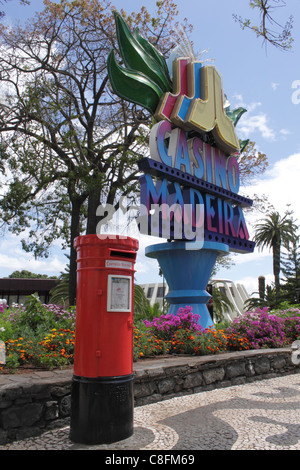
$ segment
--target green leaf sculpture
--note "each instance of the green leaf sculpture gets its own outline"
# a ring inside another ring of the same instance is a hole
[[[235,128],[242,115],[247,112],[247,110],[241,107],[235,108],[235,109],[231,111],[229,106],[224,110],[226,111],[226,115],[233,121]],[[243,153],[248,144],[250,140],[248,138],[247,140],[241,141],[240,142],[240,155]]]
[[[107,64],[108,74],[113,91],[122,98],[128,101],[135,103],[144,107],[154,114],[161,97],[165,92],[171,91],[172,85],[165,60],[162,54],[151,44],[142,37],[136,29],[132,34],[123,18],[118,12],[114,13],[119,51],[124,63],[124,67],[120,66],[116,60],[113,49],[108,56]]]
[[[250,141],[248,138],[247,140],[241,141],[240,142],[240,154],[242,154],[249,143]]]
[[[235,126],[236,126],[239,120],[243,114],[247,112],[247,110],[241,107],[240,107],[230,111],[231,110],[226,110],[226,113],[229,118],[233,121],[234,125]]]
[[[110,81],[113,91],[120,97],[125,100],[139,105],[147,109],[151,114],[155,114],[159,102],[164,93],[168,92],[172,92],[172,81],[169,75],[168,68],[164,57],[153,45],[140,35],[138,28],[131,32],[128,26],[120,14],[114,10],[114,16],[116,27],[117,38],[120,55],[123,61],[123,67],[117,62],[114,50],[109,53],[107,61],[107,68]],[[226,109],[226,113],[236,126],[239,120],[246,110],[240,107],[231,111],[229,105]],[[241,142],[241,153],[242,153],[250,140]]]

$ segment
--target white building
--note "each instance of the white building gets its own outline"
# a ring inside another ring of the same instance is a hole
[[[245,288],[242,284],[235,284],[232,280],[219,279],[215,279],[212,281],[214,286],[223,291],[233,306],[233,308],[227,310],[229,311],[224,312],[224,319],[231,321],[236,317],[240,315],[245,312],[244,302],[250,298]],[[162,309],[164,298],[169,293],[169,288],[166,282],[161,283],[155,283],[143,284],[141,285],[147,298],[152,306],[156,303],[158,303]]]
[[[149,301],[151,306],[152,306],[156,303],[160,304],[159,305],[161,309],[162,308],[164,299],[167,294],[168,294],[169,290],[168,284],[165,282],[161,283],[152,283],[139,285],[143,288],[145,295]]]
[[[228,310],[224,312],[224,319],[231,321],[236,317],[241,315],[246,311],[244,303],[250,298],[243,284],[236,284],[230,280],[221,279],[217,279],[213,281],[213,285],[225,293],[226,296],[231,303],[233,308]]]

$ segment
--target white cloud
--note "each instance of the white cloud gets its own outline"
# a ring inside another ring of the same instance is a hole
[[[294,213],[295,218],[297,219],[300,224],[299,188],[300,174],[300,153],[296,153],[285,159],[280,160],[275,163],[272,168],[267,171],[264,177],[259,179],[246,189],[249,194],[266,194],[268,197],[270,202],[281,215],[283,215],[289,204]]]
[[[281,135],[286,136],[290,135],[293,133],[287,129],[281,129],[280,132]]]
[[[65,270],[67,262],[66,258],[61,250],[57,250],[57,253],[53,254],[46,258],[35,259],[33,255],[22,250],[19,240],[17,237],[8,233],[5,238],[1,239],[0,244],[0,277],[6,277],[16,270],[27,270],[39,274],[58,275]]]
[[[4,253],[0,253],[0,261],[1,271],[6,273],[5,276],[10,274],[16,270],[27,270],[35,273],[46,274],[54,274],[58,275],[65,269],[66,263],[64,263],[56,256],[46,259],[40,260],[36,260],[32,257],[25,254],[21,256],[14,257],[15,253],[13,253],[10,255]]]
[[[135,238],[139,239],[139,250],[137,256],[135,267],[136,271],[135,277],[137,281],[137,283],[142,284],[150,282],[162,282],[162,278],[159,274],[159,267],[157,259],[148,258],[145,254],[145,248],[150,245],[153,245],[166,242],[166,240],[160,238],[138,234]]]
[[[237,106],[242,106],[243,102],[243,96],[240,94],[237,93],[233,95],[233,99],[238,103]]]
[[[235,281],[235,284],[240,284],[244,285],[245,288],[250,297],[252,294],[256,294],[258,291],[258,277],[245,276]],[[274,276],[271,274],[269,274],[265,276],[265,284],[267,285],[271,285],[274,281]],[[257,294],[252,296],[257,297]]]
[[[274,92],[275,91],[276,91],[279,86],[279,83],[277,83],[273,82],[272,84],[271,82],[271,86]]]
[[[236,254],[233,259],[235,265],[242,265],[250,262],[252,263],[256,263],[270,256],[271,252],[267,249],[263,251],[259,250],[256,247],[254,253],[244,254]]]
[[[256,132],[260,132],[263,138],[270,141],[274,141],[276,136],[275,131],[269,126],[268,121],[266,114],[262,113],[256,115],[250,116],[252,115],[246,113],[242,117],[240,121],[238,130],[241,135],[245,138],[250,137]]]
[[[263,105],[262,104],[261,102],[254,102],[252,103],[248,104],[250,105],[245,105],[246,109],[247,109],[247,113],[250,113],[254,111],[259,107]]]
[[[242,107],[246,109],[247,111],[247,113],[249,113],[255,110],[259,107],[263,105],[262,104],[261,102],[255,102],[248,104],[246,104],[241,94],[235,94],[234,96],[233,94],[234,103],[233,107]]]
[[[257,114],[253,114],[258,108],[262,106],[262,102],[255,102],[248,104],[245,103],[242,94],[236,94],[233,96],[234,100],[234,107],[244,107],[247,111],[241,118],[237,126],[239,135],[243,139],[252,138],[253,134],[258,132],[261,133],[262,137],[270,141],[274,141],[276,136],[276,132],[270,127],[267,115],[262,112]]]
[[[255,194],[265,194],[276,211],[283,215],[290,203],[290,208],[294,213],[294,217],[297,221],[297,225],[300,225],[299,187],[300,175],[300,153],[295,153],[286,158],[276,162],[265,174],[264,177],[260,177],[251,187],[243,188],[251,198]],[[272,270],[272,252],[267,248],[261,251],[256,248],[253,254],[240,254],[233,256],[234,266],[227,272],[226,276],[235,282],[244,284],[249,294],[258,290],[258,277],[263,274],[266,278],[266,284],[272,285],[274,282],[274,278]],[[258,222],[258,218],[265,218],[263,214],[259,215],[252,213],[246,213],[245,216],[249,231],[252,232],[251,225]],[[252,240],[253,233],[249,236]]]

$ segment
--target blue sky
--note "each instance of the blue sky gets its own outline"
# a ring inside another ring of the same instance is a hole
[[[224,90],[233,108],[241,105],[249,110],[241,119],[237,127],[238,136],[243,139],[248,138],[256,143],[256,149],[268,155],[269,169],[249,188],[241,188],[240,193],[249,194],[266,194],[276,210],[283,214],[289,204],[300,224],[299,186],[300,176],[300,92],[293,88],[293,83],[300,89],[300,0],[289,0],[286,7],[275,12],[275,18],[280,23],[284,23],[291,13],[294,17],[293,35],[294,39],[292,52],[282,52],[269,45],[265,47],[250,30],[242,30],[232,17],[233,13],[249,18],[255,14],[249,9],[249,0],[212,0],[208,2],[201,0],[177,0],[180,22],[185,16],[194,27],[192,38],[195,51],[209,50],[204,58],[211,59],[223,78]],[[67,260],[58,247],[54,247],[49,258],[38,260],[23,252],[17,239],[7,234],[0,239],[0,277],[6,276],[16,269],[27,269],[35,272],[58,275],[64,268]],[[273,282],[271,253],[267,250],[261,253],[256,249],[254,254],[234,256],[235,265],[228,270],[222,270],[217,274],[217,278],[225,278],[244,283],[250,295],[257,287],[257,277],[265,274],[268,283]],[[159,281],[157,262],[145,259],[144,250],[146,245],[156,243],[156,239],[139,237],[141,247],[138,255],[136,279],[139,283]],[[6,13],[6,21],[22,20],[43,7],[42,0],[31,0],[31,6],[19,6],[16,0],[13,0],[1,7]],[[117,9],[124,8],[128,14],[144,5],[152,12],[154,8],[155,0],[115,0],[113,3]],[[253,217],[247,215],[250,234]]]

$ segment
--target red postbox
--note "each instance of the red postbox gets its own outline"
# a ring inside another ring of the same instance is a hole
[[[71,423],[70,437],[73,441],[89,444],[96,444],[114,442],[129,437],[133,431],[133,302],[134,268],[139,242],[131,237],[87,235],[76,238],[74,243],[77,253],[76,335],[75,342],[74,374],[72,384]]]

